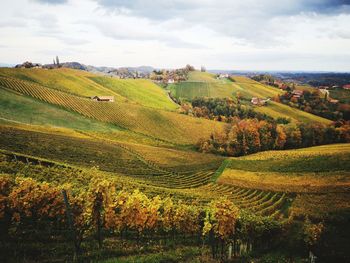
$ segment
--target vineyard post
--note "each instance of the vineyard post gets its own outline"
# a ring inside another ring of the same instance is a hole
[[[66,209],[66,214],[68,222],[70,234],[72,240],[74,245],[74,254],[73,261],[76,262],[78,258],[79,252],[79,246],[77,243],[76,235],[73,223],[72,212],[71,214],[71,209],[66,191],[63,188],[62,193]]]
[[[228,260],[231,260],[232,258],[232,242],[229,243],[228,252]]]

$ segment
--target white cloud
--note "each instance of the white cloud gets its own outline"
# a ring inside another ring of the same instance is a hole
[[[53,56],[60,54],[61,60],[78,61],[88,64],[112,66],[149,65],[160,67],[179,67],[189,63],[199,67],[202,63],[209,68],[279,70],[290,69],[321,70],[350,70],[350,60],[344,59],[350,57],[350,17],[348,1],[336,0],[287,0],[283,1],[271,0],[262,1],[256,0],[237,1],[233,0],[151,0],[88,0],[84,1],[76,0],[63,1],[12,0],[2,4],[0,20],[0,62],[15,63],[30,59],[34,61],[45,63],[51,62]]]

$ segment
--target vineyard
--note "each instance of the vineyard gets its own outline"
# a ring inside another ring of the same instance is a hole
[[[242,208],[249,208],[264,215],[269,215],[280,216],[280,210],[286,202],[285,194],[267,192],[212,183],[215,172],[220,166],[222,159],[213,156],[200,160],[194,159],[197,154],[191,157],[188,152],[174,151],[168,152],[168,158],[174,159],[175,156],[184,155],[188,159],[185,163],[183,159],[173,162],[172,166],[165,166],[162,160],[152,159],[144,159],[152,155],[153,148],[147,147],[146,150],[133,145],[123,144],[115,142],[103,142],[96,139],[71,137],[64,135],[36,132],[26,130],[2,127],[0,131],[1,137],[0,144],[1,148],[10,151],[14,149],[22,153],[43,158],[49,158],[62,163],[68,163],[85,167],[93,167],[97,165],[100,170],[108,172],[113,172],[137,179],[145,185],[153,186],[172,189],[184,189],[185,192],[191,189],[204,197],[206,193],[210,193],[211,198],[203,198],[209,200],[216,196],[226,196]],[[148,154],[140,155],[146,151],[150,152]],[[133,149],[138,148],[142,149],[138,151]]]
[[[176,112],[177,107],[166,95],[165,91],[146,80],[121,80],[63,69],[51,70],[0,70],[0,262],[7,262],[182,262],[231,262],[234,257],[245,262],[266,262],[255,259],[274,250],[284,255],[281,260],[275,255],[268,262],[303,262],[310,248],[327,258],[327,250],[337,251],[330,258],[346,263],[347,223],[350,206],[350,144],[335,144],[292,150],[266,151],[240,157],[231,157],[199,152],[196,144],[199,139],[217,135],[229,127],[226,123],[187,116]],[[238,92],[243,96],[274,96],[281,91],[242,77],[234,77],[230,80],[216,80],[212,74],[194,71],[189,74],[188,81],[171,86],[174,97],[191,99],[197,96],[229,98]],[[327,120],[272,102],[266,107],[256,107],[256,111],[270,111],[270,115],[288,117],[295,121],[328,123]],[[89,92],[117,97],[115,102],[97,102],[86,97]]]
[[[161,140],[183,144],[194,143],[201,137],[211,132],[216,129],[220,129],[224,125],[207,120],[198,120],[182,115],[166,111],[157,111],[153,109],[120,102],[116,103],[102,103],[79,97],[27,82],[15,79],[0,77],[0,86],[35,98],[48,103],[60,106],[64,108],[80,114],[86,117],[100,121],[117,125],[119,127],[126,129],[154,138],[158,138]]]

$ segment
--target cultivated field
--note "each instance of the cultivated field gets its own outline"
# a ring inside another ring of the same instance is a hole
[[[299,245],[303,244],[302,224],[305,220],[338,222],[347,217],[350,206],[350,144],[337,144],[292,150],[260,152],[252,155],[234,158],[201,153],[196,150],[196,144],[200,138],[209,138],[211,134],[226,128],[228,124],[179,114],[176,110],[178,106],[171,101],[164,90],[147,80],[121,80],[73,70],[30,70],[0,69],[0,215],[10,215],[7,234],[11,236],[9,244],[1,248],[1,252],[11,251],[16,254],[16,259],[28,259],[31,251],[39,251],[40,259],[50,261],[50,256],[69,262],[74,251],[67,226],[61,189],[67,190],[75,220],[75,226],[82,243],[80,247],[87,261],[117,257],[118,261],[134,262],[135,255],[153,262],[162,250],[166,251],[159,262],[167,262],[183,256],[190,262],[205,256],[208,263],[208,244],[235,244],[236,255],[242,256],[251,250],[261,252],[278,246],[266,245],[266,240],[275,240],[285,234]],[[210,73],[190,72],[189,81],[173,85],[171,89],[177,97],[190,99],[197,97],[231,97],[239,94],[249,100],[251,96],[271,97],[280,94],[280,90],[260,84],[244,77],[235,77],[231,80],[216,80]],[[254,110],[276,117],[286,117],[296,122],[319,122],[327,124],[331,121],[271,101],[266,107],[255,107]],[[115,96],[116,102],[97,102],[86,98],[92,94]],[[224,236],[218,222],[231,231],[234,223],[237,232]],[[235,213],[239,210],[239,216],[230,222]],[[329,246],[338,247],[340,242],[334,242]],[[34,235],[26,235],[28,228]],[[97,242],[96,236],[105,240]],[[218,219],[212,219],[216,212]]]
[[[208,120],[191,118],[191,117],[164,110],[157,110],[132,103],[122,102],[117,102],[113,103],[107,102],[96,102],[89,99],[80,97],[52,89],[25,81],[9,78],[0,77],[0,87],[12,90],[35,98],[44,102],[64,108],[64,109],[78,113],[88,118],[115,125],[122,129],[126,129],[152,138],[179,144],[192,144],[197,142],[199,138],[209,136],[211,132],[222,129],[224,124]]]

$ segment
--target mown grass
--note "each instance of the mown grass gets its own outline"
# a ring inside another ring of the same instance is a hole
[[[170,110],[174,110],[179,107],[171,100],[163,89],[152,82],[148,80],[140,79],[130,79],[122,80],[114,78],[108,77],[88,77],[92,80],[102,86],[109,89],[114,92],[119,94],[124,97],[128,100],[132,101],[144,106],[152,107],[162,109]]]
[[[185,82],[181,82],[170,86],[173,95],[178,98],[184,98],[190,100],[197,97],[205,97],[220,98],[235,97],[238,95],[245,98],[245,99],[249,100],[253,97],[258,97],[262,98],[273,97],[283,93],[281,90],[272,87],[266,86],[254,81],[244,77],[233,77],[233,81],[225,79],[226,80],[219,80],[215,79],[213,75],[205,73],[199,72],[194,72],[189,75],[193,74],[194,76],[189,78],[189,80]]]
[[[193,77],[186,82],[181,82],[170,86],[170,88],[172,95],[179,99],[191,100],[197,97],[202,97],[223,98],[240,96],[249,102],[252,97],[267,98],[273,98],[284,93],[285,92],[277,88],[265,85],[248,78],[241,76],[233,76],[231,81],[216,80],[213,75],[200,72],[193,72]],[[263,113],[274,118],[286,118],[291,120],[294,122],[301,122],[310,123],[317,122],[325,124],[330,124],[331,120],[326,119],[277,102],[271,101],[266,106],[254,107],[254,110],[258,112]]]
[[[57,106],[48,104],[29,97],[0,88],[0,118],[29,124],[50,126],[63,127],[72,129],[99,132],[109,132],[118,131],[122,130],[118,126],[97,121],[92,119],[86,118],[74,112],[69,111]]]
[[[192,99],[201,97],[220,98],[225,98],[232,97],[236,95],[236,89],[232,83],[219,82],[195,82],[185,81],[187,82],[182,82],[175,84],[173,84],[170,88],[173,96],[180,99],[192,100]]]
[[[215,75],[211,73],[208,72],[192,71],[188,73],[188,81],[205,82],[217,82],[216,78],[215,80]]]

